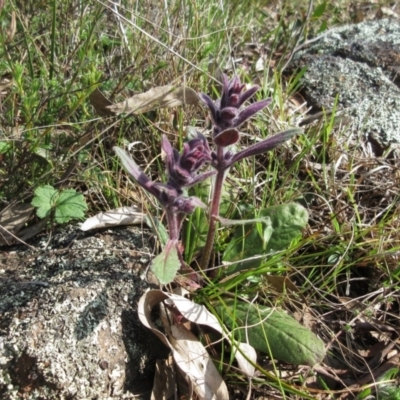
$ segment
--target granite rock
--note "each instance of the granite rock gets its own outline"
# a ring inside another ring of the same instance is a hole
[[[5,399],[52,399],[96,399],[148,398],[151,389],[156,359],[165,357],[168,352],[157,338],[142,326],[137,316],[137,302],[148,285],[142,277],[151,256],[149,241],[149,234],[136,227],[120,228],[100,231],[93,234],[80,232],[75,226],[63,229],[49,240],[48,234],[38,238],[33,248],[18,248],[2,253],[0,271],[0,398]]]
[[[349,129],[358,134],[362,134],[365,139],[377,142],[383,148],[400,143],[400,22],[395,20],[376,20],[332,29],[313,39],[303,48],[296,52],[287,70],[292,73],[306,67],[306,71],[301,81],[303,94],[313,111],[332,110],[337,97],[339,110],[345,110],[345,114],[350,117]]]

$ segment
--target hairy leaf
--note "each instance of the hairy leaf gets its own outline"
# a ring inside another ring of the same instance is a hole
[[[169,240],[164,248],[161,253],[156,256],[151,263],[151,269],[161,284],[167,284],[174,280],[177,272],[181,266],[177,247],[178,243],[176,240]]]
[[[258,223],[245,226],[241,226],[237,228],[231,241],[224,252],[223,260],[229,262],[233,262],[260,255],[266,255],[270,252],[284,250],[289,245],[291,241],[299,236],[306,225],[308,220],[308,214],[305,208],[297,203],[291,203],[274,206],[260,211],[257,218],[264,217],[269,217],[272,225]],[[244,269],[256,268],[263,262],[262,257],[250,260],[240,262],[230,267],[228,271],[232,272]]]
[[[271,357],[278,360],[297,365],[308,365],[312,366],[322,361],[325,355],[325,350],[324,343],[312,332],[300,324],[290,316],[281,311],[261,306],[240,301],[235,302],[232,300],[226,302],[226,306],[217,305],[216,309],[223,321],[231,330],[235,332],[236,340],[241,341],[247,341],[256,349],[267,354]]]
[[[285,131],[283,131],[273,136],[269,137],[242,150],[235,154],[227,165],[227,167],[245,158],[261,154],[271,150],[280,145],[294,136],[303,132],[298,128],[292,128]]]

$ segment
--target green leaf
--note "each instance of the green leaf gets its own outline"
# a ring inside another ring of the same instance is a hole
[[[327,3],[326,4],[326,0],[316,7],[312,15],[312,18],[316,18],[316,19],[320,18],[323,14],[326,8]]]
[[[226,226],[231,226],[244,225],[258,223],[265,223],[267,227],[271,225],[271,221],[269,217],[268,216],[266,217],[261,217],[249,219],[244,219],[236,220],[228,219],[220,217],[217,218],[221,225]]]
[[[225,325],[232,331],[234,331],[236,340],[242,342],[247,341],[256,349],[267,354],[272,358],[289,363],[297,365],[308,365],[312,366],[322,361],[325,355],[325,347],[323,341],[318,338],[314,333],[300,324],[290,316],[281,311],[255,304],[229,300],[224,306],[220,305],[215,308]]]
[[[51,166],[52,164],[52,162],[49,149],[47,148],[41,147],[39,147],[34,149],[34,153],[36,154],[47,161]]]
[[[307,224],[308,220],[308,212],[303,206],[297,203],[290,203],[288,204],[284,204],[271,207],[262,211],[262,216],[269,216],[271,219],[273,232],[268,244],[267,251],[277,251],[286,249],[292,240],[301,235],[301,232]]]
[[[0,143],[0,154],[4,154],[8,152],[10,149],[11,151],[12,146],[10,142],[6,142],[2,141]]]
[[[306,225],[308,220],[308,214],[305,208],[297,203],[291,203],[274,206],[259,211],[258,218],[265,217],[270,217],[271,224],[261,224],[259,223],[246,226],[241,226],[237,228],[231,241],[228,245],[223,256],[223,261],[233,262],[260,255],[266,255],[270,252],[284,250],[289,246],[290,242],[300,236],[302,231]],[[227,269],[230,273],[245,269],[253,269],[258,267],[263,263],[263,258],[259,258],[242,262],[235,264]]]
[[[400,400],[400,389],[396,383],[396,379],[400,376],[400,372],[399,368],[391,368],[383,373],[377,380],[376,385],[377,385],[376,389],[377,399],[392,400]]]
[[[66,189],[60,193],[56,204],[55,217],[55,223],[66,223],[73,219],[82,219],[84,216],[87,209],[87,205],[84,198],[82,194],[78,193],[73,189]]]
[[[54,208],[56,204],[58,198],[59,192],[50,185],[46,185],[38,188],[34,192],[35,195],[31,203],[34,207],[38,207],[36,213],[39,218],[44,218],[50,215],[51,212]]]
[[[56,224],[57,223],[65,223],[74,218],[80,218],[84,217],[84,212],[88,209],[83,195],[78,193],[73,189],[67,189],[61,192],[57,190],[50,185],[45,185],[36,189],[34,193],[35,195],[31,203],[33,206],[37,207],[37,216],[40,218],[44,218],[50,216],[53,211]]]
[[[400,388],[396,385],[397,386],[391,385],[393,386],[387,386],[381,389],[377,389],[377,395],[376,399],[379,400],[400,400]]]
[[[146,223],[148,227],[150,227],[157,236],[163,248],[165,246],[167,242],[169,237],[168,233],[166,229],[156,217],[150,215],[146,215],[145,218]]]
[[[320,34],[324,32],[328,29],[328,25],[326,21],[322,21],[317,33]]]
[[[151,263],[151,269],[161,284],[167,284],[171,282],[175,277],[177,272],[181,266],[181,264],[178,252],[178,242],[175,240],[169,240],[164,248],[161,253],[154,258]]]

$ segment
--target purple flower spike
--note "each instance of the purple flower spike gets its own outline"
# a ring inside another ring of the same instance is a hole
[[[235,76],[230,81],[225,74],[222,78],[222,94],[221,98],[213,102],[211,98],[205,94],[200,94],[200,99],[206,104],[209,109],[211,118],[213,125],[213,139],[216,145],[221,147],[225,147],[238,142],[237,132],[237,128],[254,115],[269,104],[271,101],[270,99],[257,102],[240,111],[240,107],[258,91],[259,87],[255,86],[244,92],[245,84],[241,83],[239,77]],[[232,138],[227,138],[228,132],[232,133]]]
[[[245,92],[240,95],[239,103],[241,107],[241,105],[242,105],[249,99],[259,90],[259,86],[254,86]]]
[[[155,196],[162,206],[166,209],[176,213],[180,213],[191,214],[196,207],[204,207],[204,204],[198,199],[194,197],[183,197],[184,189],[193,185],[217,173],[214,169],[203,173],[198,173],[198,170],[206,163],[211,161],[211,153],[206,137],[197,131],[196,136],[184,144],[182,154],[173,148],[165,135],[162,138],[162,148],[166,155],[166,167],[168,176],[168,180],[167,184],[154,182],[147,176],[143,172],[127,152],[118,147],[114,147],[115,152],[119,157],[123,165],[130,174],[137,182],[141,186],[150,193]]]
[[[267,106],[271,103],[271,99],[267,99],[254,103],[247,107],[242,111],[239,114],[235,122],[236,122],[236,126],[239,126],[254,115]]]
[[[166,154],[166,161],[168,176],[168,185],[176,188],[181,194],[184,187],[189,187],[215,173],[213,170],[202,174],[197,174],[197,171],[206,163],[211,161],[211,152],[206,138],[201,133],[197,132],[197,137],[194,138],[185,143],[181,154],[175,149],[173,149],[170,143],[165,135],[163,135],[162,142],[162,148]]]
[[[212,123],[215,125],[217,120],[217,108],[216,103],[214,103],[212,99],[206,94],[202,93],[199,93],[199,97],[207,106],[210,112],[210,115]]]

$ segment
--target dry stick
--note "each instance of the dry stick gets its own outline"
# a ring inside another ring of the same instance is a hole
[[[27,246],[33,250],[37,250],[36,249],[35,247],[30,245],[23,240],[21,239],[10,231],[1,225],[0,226],[0,235],[4,237],[2,238],[7,241],[2,234],[2,230],[3,232],[9,235],[16,240],[16,241],[21,243]],[[47,219],[46,220],[47,222]]]
[[[24,241],[19,238],[11,232],[2,226],[0,226],[0,229],[3,230],[14,239],[15,239],[15,241],[25,245],[29,247],[33,250],[35,250],[36,249],[32,246],[31,246]],[[0,231],[0,236],[2,236],[2,239],[7,242],[5,245],[8,246],[12,245],[13,243],[8,241],[3,235]]]

